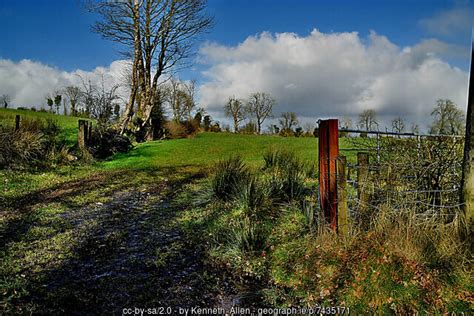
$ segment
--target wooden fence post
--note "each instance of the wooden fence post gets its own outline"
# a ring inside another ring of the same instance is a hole
[[[465,140],[462,177],[461,194],[461,202],[463,205],[464,212],[468,229],[468,236],[474,232],[474,172],[473,168],[474,152],[474,124],[473,126],[474,116],[473,106],[474,100],[474,77],[473,73],[474,67],[474,43],[472,43],[471,50],[471,63],[468,96],[465,136]]]
[[[338,208],[337,213],[338,217],[337,222],[338,232],[346,235],[348,231],[348,212],[346,194],[346,169],[347,161],[345,156],[339,156],[337,167],[338,177],[338,192],[337,190],[338,198]]]
[[[85,120],[78,120],[78,145],[80,149],[85,149],[86,143],[86,127]]]
[[[88,135],[88,145],[90,146],[92,143],[92,123],[91,121],[87,121],[89,122]]]
[[[338,135],[338,119],[320,120],[318,132],[319,130],[319,174],[320,196],[320,203],[325,219],[329,222],[332,229],[336,232],[337,226],[337,158],[339,154]]]
[[[359,209],[363,210],[365,209],[369,199],[368,187],[368,181],[369,171],[368,167],[369,161],[369,157],[368,153],[357,153],[357,162],[358,166],[357,177],[357,184],[358,198],[360,202],[360,206]]]
[[[15,118],[15,130],[19,130],[20,126],[20,122],[21,118],[20,115],[16,115]]]

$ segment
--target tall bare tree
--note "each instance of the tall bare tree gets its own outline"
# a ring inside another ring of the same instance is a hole
[[[433,122],[430,128],[430,134],[438,134],[459,135],[464,131],[465,117],[463,112],[457,108],[456,104],[450,100],[446,99],[446,100],[439,99],[441,100],[437,100],[437,104],[431,114],[433,117]]]
[[[103,0],[97,3],[93,1],[90,6],[92,10],[100,14],[103,19],[95,24],[93,29],[107,39],[123,44],[133,61],[131,72],[131,91],[129,100],[125,108],[122,124],[123,133],[134,114],[135,103],[137,103],[137,109],[136,114],[142,119],[141,129],[149,129],[151,113],[155,104],[159,82],[163,75],[181,66],[185,65],[185,61],[191,56],[194,47],[193,43],[199,34],[207,30],[212,25],[212,19],[205,15],[206,0],[133,0],[113,1]]]
[[[279,119],[279,123],[282,131],[288,131],[292,130],[293,126],[295,126],[299,123],[298,122],[297,116],[295,112],[284,112],[281,114],[281,118]]]
[[[192,113],[196,106],[195,95],[195,80],[188,83],[176,79],[172,77],[166,85],[162,85],[159,90],[160,90],[162,100],[168,104],[172,112],[174,121],[179,122],[185,119],[192,120]]]
[[[245,118],[245,109],[243,101],[234,97],[229,97],[228,101],[224,107],[225,113],[226,116],[232,118],[234,127],[234,132],[237,133],[239,129],[239,125]]]
[[[392,125],[392,131],[395,132],[400,133],[404,132],[405,128],[405,123],[403,119],[399,116],[395,118],[394,118],[391,123]]]
[[[192,120],[192,114],[194,110],[197,106],[196,99],[196,80],[192,79],[194,80],[192,80],[188,82],[182,82],[183,89],[186,93],[186,99],[184,104],[185,110],[185,116],[186,114],[188,120]]]
[[[371,131],[374,127],[378,125],[377,121],[376,120],[376,113],[375,111],[371,109],[366,109],[368,110],[364,110],[360,115],[359,113],[359,119],[358,124],[359,128],[364,129],[367,131]]]
[[[273,107],[276,103],[276,102],[271,96],[266,93],[262,92],[258,92],[251,95],[247,103],[246,109],[249,114],[255,118],[257,126],[257,133],[260,134],[261,132],[261,127],[263,123],[266,119],[272,115],[272,111]]]
[[[68,87],[64,88],[64,93],[69,101],[70,105],[70,113],[73,117],[77,115],[77,108],[80,96],[81,96],[81,91],[79,87],[75,86],[66,86]]]
[[[347,130],[352,128],[352,121],[350,117],[346,116],[339,121],[339,129],[342,129]]]

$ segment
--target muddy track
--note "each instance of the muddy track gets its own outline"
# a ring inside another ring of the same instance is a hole
[[[186,183],[193,181],[198,176],[194,175],[179,181],[163,181],[145,191],[115,191],[110,203],[97,203],[77,209],[71,209],[59,215],[71,229],[76,242],[72,250],[74,255],[53,269],[47,269],[34,277],[30,286],[35,289],[31,296],[23,299],[35,307],[35,311],[42,314],[65,313],[72,315],[99,314],[122,314],[123,308],[146,307],[191,307],[196,306],[209,307],[233,304],[225,292],[232,291],[232,283],[223,272],[208,265],[205,258],[204,250],[187,238],[175,220],[179,214],[186,206],[175,201],[176,196]]]

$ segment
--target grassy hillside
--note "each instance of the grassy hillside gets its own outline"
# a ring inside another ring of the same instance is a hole
[[[317,158],[317,139],[313,138],[287,138],[276,136],[237,135],[229,133],[200,133],[195,138],[149,142],[137,145],[135,149],[129,153],[116,155],[113,160],[104,163],[103,166],[108,169],[127,168],[142,169],[173,166],[173,167],[194,166],[209,166],[221,159],[226,158],[232,155],[239,155],[249,163],[255,166],[263,162],[262,155],[268,148],[275,147],[281,147],[296,152],[298,156],[307,161],[316,162]]]
[[[72,145],[77,141],[78,120],[83,118],[69,116],[59,115],[54,114],[45,112],[37,112],[29,110],[5,109],[1,108],[0,111],[0,125],[5,126],[13,126],[15,122],[15,116],[20,115],[22,119],[28,119],[32,120],[39,119],[41,120],[52,119],[58,123],[61,128],[61,132],[60,137],[68,145]]]

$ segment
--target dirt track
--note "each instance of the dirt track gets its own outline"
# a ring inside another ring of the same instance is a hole
[[[175,198],[185,184],[193,181],[197,176],[189,176],[183,180],[169,181],[162,181],[144,190],[117,190],[113,192],[109,202],[104,203],[96,202],[79,208],[71,207],[59,215],[71,238],[74,242],[69,251],[74,254],[67,259],[36,272],[28,268],[28,262],[23,272],[29,280],[27,284],[30,294],[19,299],[17,304],[28,306],[28,310],[38,313],[51,314],[64,313],[76,315],[93,314],[122,314],[123,308],[194,307],[230,307],[239,303],[238,295],[234,296],[235,286],[225,272],[210,265],[204,253],[204,249],[183,232],[175,219],[186,206],[177,202]],[[69,193],[70,184],[66,184],[43,196],[43,202],[55,203],[64,199],[63,192]],[[36,223],[30,222],[30,227]]]

